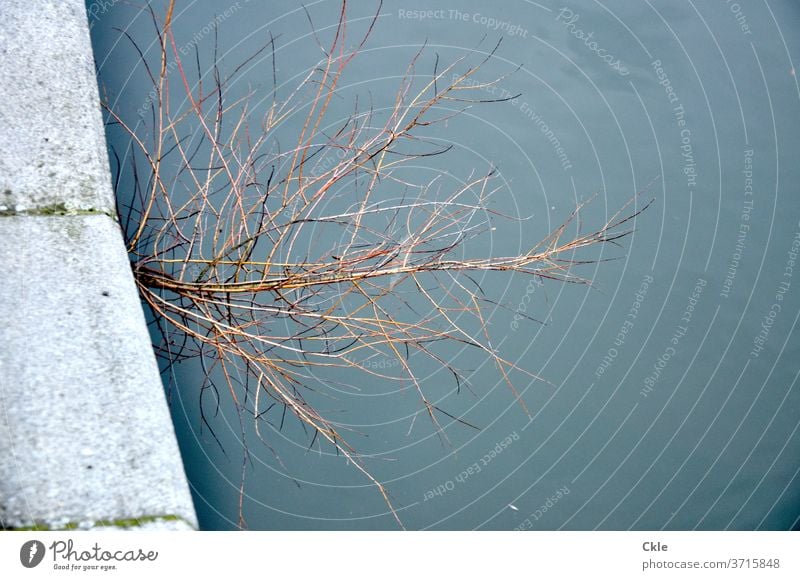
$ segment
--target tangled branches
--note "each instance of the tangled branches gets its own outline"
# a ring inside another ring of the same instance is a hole
[[[512,220],[488,208],[495,170],[469,178],[445,196],[436,180],[419,184],[401,169],[415,159],[444,154],[447,150],[420,136],[424,129],[449,119],[439,111],[488,101],[476,97],[501,80],[479,83],[474,75],[495,51],[471,67],[466,56],[440,69],[438,61],[422,83],[415,72],[421,52],[411,60],[388,112],[378,116],[370,106],[361,112],[357,101],[350,115],[330,130],[329,110],[345,70],[365,44],[378,16],[354,48],[347,48],[347,4],[344,0],[332,41],[320,48],[324,57],[286,98],[278,98],[277,90],[255,126],[249,98],[229,99],[230,82],[249,61],[261,56],[272,57],[273,79],[277,85],[274,39],[225,78],[214,59],[210,86],[199,71],[193,83],[171,29],[174,0],[162,24],[152,10],[161,56],[157,67],[143,63],[154,88],[150,124],[130,124],[108,106],[111,122],[126,131],[134,150],[120,167],[129,162],[135,177],[134,194],[118,192],[118,199],[131,199],[130,205],[119,210],[141,298],[153,312],[163,338],[157,352],[171,363],[187,358],[200,357],[207,383],[228,393],[239,414],[255,417],[256,429],[274,413],[283,421],[288,409],[317,440],[327,441],[377,487],[399,524],[400,520],[385,487],[369,473],[364,461],[342,436],[341,428],[305,401],[310,371],[348,367],[387,379],[397,380],[361,363],[377,355],[390,353],[400,364],[403,383],[417,393],[421,406],[444,440],[443,418],[472,426],[431,401],[411,365],[412,352],[450,371],[459,389],[464,375],[431,347],[441,341],[461,343],[489,358],[526,413],[526,407],[509,376],[511,369],[532,375],[501,356],[491,345],[483,310],[491,303],[469,273],[498,270],[567,282],[587,283],[570,272],[576,261],[575,250],[618,240],[628,234],[627,223],[639,213],[618,213],[595,232],[567,234],[580,206],[564,224],[517,256],[464,257],[464,245],[492,229],[484,216]],[[274,133],[289,119],[302,119],[292,147],[281,151]],[[382,187],[404,192],[399,202],[385,203],[375,193]]]

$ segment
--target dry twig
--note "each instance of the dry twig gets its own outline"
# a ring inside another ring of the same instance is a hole
[[[160,45],[160,64],[146,69],[155,88],[150,125],[144,130],[108,110],[112,121],[126,131],[135,150],[130,159],[136,179],[134,196],[117,192],[120,199],[133,199],[121,213],[140,296],[155,314],[164,337],[157,350],[172,363],[187,357],[200,357],[209,385],[226,388],[238,412],[264,422],[272,412],[284,419],[287,410],[313,431],[312,443],[324,438],[376,486],[399,524],[400,520],[384,486],[370,474],[359,454],[346,442],[336,425],[306,402],[307,371],[320,367],[352,367],[382,378],[398,380],[360,363],[378,354],[392,353],[442,438],[441,417],[472,426],[431,402],[411,365],[409,353],[416,352],[450,370],[459,388],[466,381],[459,370],[431,349],[434,343],[447,340],[471,346],[492,360],[524,410],[528,410],[508,377],[512,369],[534,377],[492,349],[482,308],[492,302],[462,278],[476,271],[502,271],[567,282],[588,283],[571,273],[575,250],[619,240],[630,232],[629,223],[640,212],[624,208],[595,232],[567,235],[580,207],[559,228],[518,256],[458,257],[465,243],[490,229],[475,216],[504,217],[487,209],[494,171],[472,178],[445,197],[434,193],[437,183],[413,183],[401,178],[399,169],[413,159],[445,153],[418,136],[419,129],[445,120],[434,116],[440,108],[487,101],[473,97],[502,79],[480,84],[473,77],[494,50],[479,65],[467,65],[467,56],[439,69],[420,85],[414,73],[421,54],[413,58],[397,91],[394,106],[381,124],[371,110],[355,111],[331,134],[324,133],[330,104],[347,67],[365,43],[378,15],[353,49],[346,46],[347,6],[343,0],[338,26],[321,62],[286,99],[278,99],[276,90],[265,113],[255,127],[247,99],[228,102],[227,89],[232,77],[224,78],[213,62],[213,86],[192,82],[172,32],[173,0],[162,25],[151,9]],[[291,116],[305,115],[295,144],[285,152],[277,149],[272,133]],[[401,203],[383,204],[375,196],[377,188],[397,187],[417,193]],[[341,187],[350,203],[339,211],[321,210],[331,204]],[[407,291],[416,303],[426,300],[428,314],[417,316]],[[185,98],[189,105],[175,111],[170,105]],[[275,63],[273,38],[259,53],[269,50]],[[177,87],[169,83],[173,69],[181,80]],[[481,332],[466,327],[468,316]],[[396,235],[397,224],[403,224],[404,236]],[[320,242],[339,239],[331,248]]]

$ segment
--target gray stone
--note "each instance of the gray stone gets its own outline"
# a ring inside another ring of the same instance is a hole
[[[21,0],[1,0],[0,7],[0,273],[0,468],[0,526],[15,528],[82,529],[193,529],[197,523],[152,347],[115,212],[85,8],[82,0],[31,3]]]
[[[93,210],[111,214],[115,213],[113,196],[108,175],[108,162],[85,6],[83,1],[73,0],[30,3],[26,0],[1,0],[0,9],[0,213],[53,212],[64,210]]]
[[[44,526],[59,529],[71,522],[95,522],[166,515],[182,518],[184,527],[197,526],[194,511],[145,321],[117,222],[105,215],[0,217],[0,267],[4,273],[0,293],[0,468],[0,519],[6,527]],[[178,527],[173,518],[164,529]]]

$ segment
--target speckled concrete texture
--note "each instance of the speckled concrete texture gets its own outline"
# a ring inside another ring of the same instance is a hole
[[[0,142],[0,212],[25,212],[41,208],[48,209],[64,205],[67,210],[93,210],[112,213],[115,207],[108,174],[108,162],[96,79],[84,2],[77,0],[31,2],[23,0],[1,0],[0,5]]]
[[[58,522],[111,520],[151,514],[173,514],[194,522],[192,505],[155,359],[118,225],[106,215],[0,217],[0,263],[8,274],[0,288],[0,304],[3,320],[0,330],[0,518],[7,527],[22,527],[38,523],[60,528]]]
[[[84,4],[81,0],[34,3],[6,0],[0,1],[0,242],[0,484],[0,528],[95,529],[141,521],[147,529],[193,529],[196,518],[145,321],[114,209]]]

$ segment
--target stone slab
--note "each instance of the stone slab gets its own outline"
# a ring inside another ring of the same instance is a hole
[[[0,524],[13,528],[36,526],[61,529],[76,522],[90,528],[93,522],[123,520],[169,516],[167,530],[183,520],[187,529],[197,525],[196,518],[149,335],[117,222],[105,215],[74,215],[66,216],[0,216],[0,318]]]
[[[115,205],[109,177],[109,165],[85,6],[82,0],[31,2],[27,0],[1,0],[0,6],[0,213],[57,213],[63,211],[83,210],[115,214]]]

